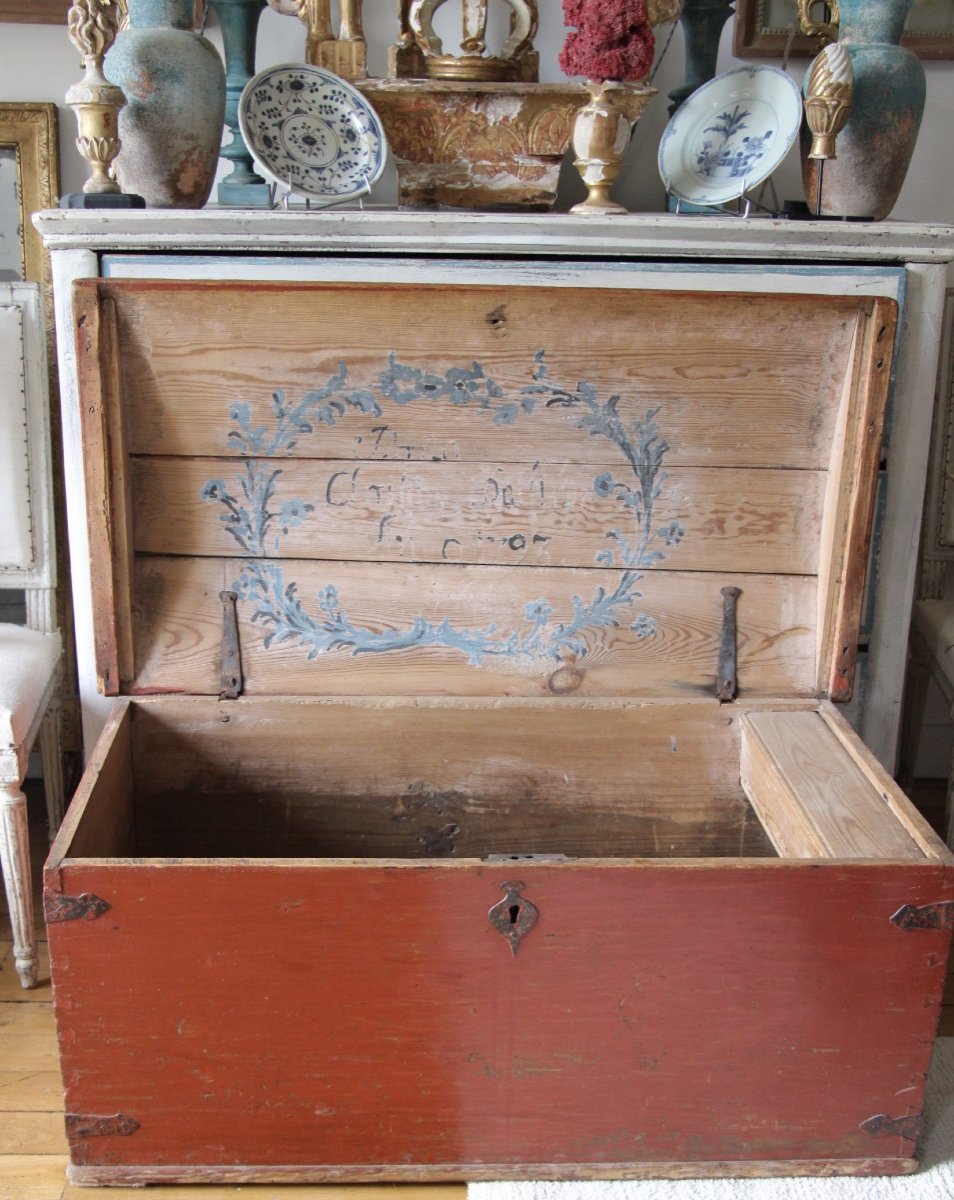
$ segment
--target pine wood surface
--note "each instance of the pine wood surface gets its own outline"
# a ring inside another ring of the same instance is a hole
[[[566,288],[323,286],[318,293],[306,286],[229,284],[102,284],[101,292],[117,300],[123,353],[122,369],[130,406],[130,454],[237,454],[223,437],[223,420],[233,402],[250,405],[252,427],[271,422],[273,392],[280,388],[291,402],[327,382],[346,361],[349,378],[367,385],[386,366],[389,353],[400,363],[426,363],[431,371],[468,367],[479,357],[506,392],[530,385],[535,355],[545,346],[549,378],[572,390],[583,377],[605,394],[627,384],[626,407],[637,413],[678,396],[678,437],[671,440],[670,465],[827,467],[839,391],[859,312],[856,301],[830,298],[718,297],[720,342],[703,337],[686,340],[685,331],[712,329],[714,297],[682,293],[659,300],[660,294]],[[557,406],[534,414],[532,439],[514,438],[514,429],[477,416],[478,408],[409,405],[401,411],[399,437],[378,416],[353,414],[315,439],[301,439],[292,453],[330,457],[424,459],[451,454],[460,460],[566,461],[567,413]],[[597,439],[574,438],[574,458],[599,464],[606,456]],[[95,285],[80,284],[80,305],[88,303]]]
[[[592,696],[713,696],[726,575],[669,571],[638,582],[634,611],[661,616],[652,637],[638,638],[624,628],[590,626],[585,632],[587,650],[576,671],[545,655],[529,663],[487,656],[478,667],[459,651],[438,645],[364,654],[344,648],[309,659],[306,646],[292,638],[265,644],[271,628],[251,618],[252,604],[238,604],[238,616],[246,695],[446,695],[547,697],[566,691]],[[286,579],[295,579],[305,607],[317,613],[316,593],[334,579],[339,603],[353,623],[373,629],[404,628],[410,613],[435,623],[445,618],[468,629],[529,629],[522,614],[540,596],[554,595],[554,621],[572,619],[572,596],[589,597],[608,580],[602,571],[485,567],[478,582],[466,566],[393,564],[387,568],[387,587],[381,587],[381,567],[375,563],[286,561]],[[136,648],[133,669],[122,673],[123,691],[219,695],[223,608],[218,595],[244,570],[243,559],[147,557],[137,562],[131,620]],[[752,697],[814,694],[816,583],[806,576],[736,574],[729,578],[741,588],[738,648],[739,685]]]
[[[895,312],[887,301],[534,287],[178,284],[139,281],[77,284],[78,369],[88,467],[89,520],[95,594],[98,673],[106,693],[157,691],[215,692],[222,589],[236,590],[248,694],[545,694],[555,667],[568,668],[581,695],[700,694],[712,681],[724,585],[741,587],[740,688],[756,695],[810,694],[833,683],[841,699],[850,692],[871,490]],[[687,327],[712,335],[686,339]]]
[[[621,524],[621,511],[598,500],[593,487],[594,465],[563,464],[544,478],[539,464],[463,463],[360,463],[341,459],[321,460],[263,460],[268,468],[281,472],[282,487],[292,494],[317,498],[313,510],[281,537],[283,555],[298,559],[473,563],[498,565],[590,567],[595,543],[607,545],[610,532]],[[677,558],[681,570],[736,571],[743,560],[757,573],[810,574],[816,570],[825,473],[774,469],[673,467],[654,509],[654,521],[662,527],[677,519],[685,529]],[[135,546],[136,553],[228,556],[235,553],[235,543],[223,537],[219,512],[200,496],[205,483],[224,472],[220,458],[135,458],[133,487],[136,495]]]
[[[63,1096],[52,1008],[48,949],[45,928],[40,927],[39,987],[28,991],[21,989],[14,967],[11,936],[5,901],[0,889],[0,1200],[143,1200],[142,1188],[72,1186],[66,1182],[67,1146],[63,1125]],[[230,1186],[204,1184],[192,1186],[163,1186],[159,1200],[223,1200],[239,1196],[255,1200],[466,1200],[464,1185]],[[31,843],[37,910],[40,902],[39,881],[48,846],[42,824],[42,808],[31,793]]]
[[[753,712],[744,717],[745,736],[742,744],[751,743],[753,767],[758,762],[760,781],[768,782],[766,776],[785,793],[785,803],[772,805],[772,813],[782,811],[792,815],[782,848],[787,855],[805,857],[845,857],[922,858],[922,852],[857,765],[841,752],[832,731],[815,712],[789,713]],[[747,789],[757,807],[758,786]]]

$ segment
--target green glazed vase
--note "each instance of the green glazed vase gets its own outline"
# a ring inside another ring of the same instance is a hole
[[[811,161],[803,154],[803,180],[809,208],[823,216],[881,220],[891,212],[901,191],[918,135],[925,102],[925,73],[915,54],[899,44],[906,18],[914,0],[840,0],[839,44],[845,48],[851,60],[854,74],[853,108],[836,140],[836,159]]]
[[[196,0],[128,0],[129,28],[119,33],[105,60],[105,76],[124,91],[127,102],[119,117],[120,152],[115,161],[116,176],[123,191],[143,196],[147,205],[162,208],[201,208],[209,198],[216,172],[223,133],[225,101],[225,71],[216,49],[195,29]]]

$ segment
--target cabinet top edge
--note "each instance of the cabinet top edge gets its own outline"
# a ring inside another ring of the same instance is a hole
[[[35,213],[32,220],[49,250],[86,249],[93,251],[207,251],[237,254],[264,252],[315,252],[459,254],[660,258],[703,255],[716,259],[819,258],[874,262],[954,262],[954,225],[895,222],[862,223],[662,214],[624,214],[607,217],[583,217],[557,213],[498,213],[380,209],[307,211],[206,209],[192,211],[168,210],[111,211],[50,209]]]

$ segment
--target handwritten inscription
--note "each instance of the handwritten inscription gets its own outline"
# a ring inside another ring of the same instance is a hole
[[[416,554],[430,561],[512,561],[516,554],[523,562],[528,552],[536,552],[532,561],[546,561],[543,552],[553,536],[547,529],[546,485],[540,474],[540,464],[496,469],[490,474],[472,470],[473,483],[459,473],[452,491],[447,472],[396,471],[371,464],[333,468],[319,479],[318,498],[302,525],[320,528],[324,519],[322,509],[335,511],[328,518],[347,521],[355,534],[364,538],[365,547],[389,545],[404,555]]]

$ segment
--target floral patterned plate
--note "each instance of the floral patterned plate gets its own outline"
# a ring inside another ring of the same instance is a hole
[[[387,157],[386,138],[378,116],[364,96],[337,75],[317,67],[303,64],[286,64],[267,68],[252,78],[242,92],[239,105],[240,129],[250,152],[265,177],[299,195],[335,204],[367,194],[384,169]]]
[[[718,205],[737,198],[768,177],[783,160],[798,133],[802,112],[801,95],[795,82],[781,70],[767,66],[741,67],[713,78],[693,92],[672,117],[661,140],[658,155],[659,171],[669,193],[695,205]]]

